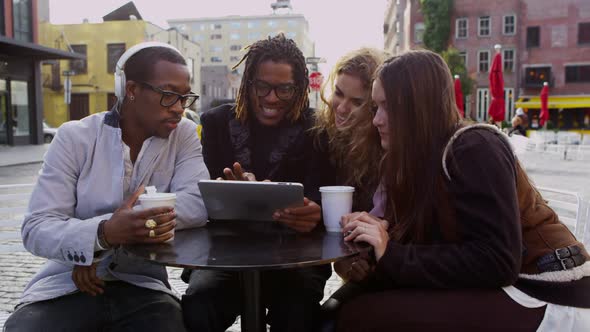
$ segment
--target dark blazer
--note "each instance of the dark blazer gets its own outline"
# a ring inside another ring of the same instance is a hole
[[[276,139],[276,143],[268,158],[267,174],[255,174],[258,180],[268,179],[272,181],[300,182],[304,185],[306,197],[320,203],[319,186],[332,184],[336,181],[329,174],[335,173],[328,170],[331,168],[327,154],[314,148],[314,135],[311,129],[314,122],[313,110],[309,109],[303,112],[299,120],[293,123],[283,125]],[[251,158],[252,150],[258,148],[250,141],[250,133],[252,126],[247,122],[243,124],[235,116],[235,104],[225,104],[205,112],[201,117],[203,154],[204,159],[212,179],[223,176],[223,169],[230,166],[235,162],[239,162],[246,171],[252,171],[252,162]]]

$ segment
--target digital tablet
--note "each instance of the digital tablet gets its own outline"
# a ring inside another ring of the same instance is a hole
[[[243,220],[272,221],[272,215],[276,210],[291,207],[303,206],[303,197],[304,199],[303,186],[301,183],[288,182],[264,182],[244,181],[210,180],[200,180],[198,184],[210,221],[219,220]]]

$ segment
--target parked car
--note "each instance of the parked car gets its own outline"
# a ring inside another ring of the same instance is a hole
[[[43,122],[43,129],[44,143],[51,143],[51,142],[56,134],[58,129],[56,128],[50,127],[44,120]]]

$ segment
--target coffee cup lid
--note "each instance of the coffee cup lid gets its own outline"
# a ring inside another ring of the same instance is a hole
[[[320,187],[319,190],[321,192],[328,192],[326,193],[333,192],[344,192],[346,193],[355,191],[355,188],[351,186],[322,186],[324,187]]]
[[[142,201],[142,200],[146,201],[151,200],[160,200],[176,198],[176,194],[174,193],[153,193],[149,194],[143,194],[139,196],[139,200]]]

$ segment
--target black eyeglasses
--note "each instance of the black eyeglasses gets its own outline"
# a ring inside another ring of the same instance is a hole
[[[297,89],[294,84],[286,84],[272,85],[264,81],[258,80],[250,81],[250,83],[254,88],[257,97],[266,97],[273,89],[278,99],[285,101],[292,99]]]
[[[138,82],[148,87],[154,91],[161,94],[160,105],[164,107],[170,107],[175,104],[180,100],[182,108],[189,108],[200,96],[191,92],[191,93],[183,95],[172,91],[164,90],[160,88],[154,86],[146,82],[140,81]]]

